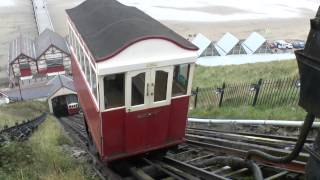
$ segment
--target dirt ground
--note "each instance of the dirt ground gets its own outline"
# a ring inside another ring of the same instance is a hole
[[[229,32],[241,39],[247,38],[251,32],[255,31],[260,33],[268,39],[306,39],[309,29],[309,19],[315,16],[315,12],[305,9],[301,9],[302,17],[282,19],[270,19],[238,21],[218,22],[209,22],[175,21],[160,21],[177,32],[184,37],[188,37],[189,34],[194,34],[201,33],[203,34],[212,40],[218,40],[224,33]],[[66,15],[65,10],[74,7],[82,2],[84,0],[71,0],[67,1],[63,0],[48,0],[49,11],[56,31],[65,36],[67,33]],[[198,8],[196,9],[205,12],[214,12],[214,14],[225,15],[227,14],[238,13],[242,11],[237,9],[219,6],[219,8],[215,7]]]
[[[217,41],[227,32],[231,33],[240,39],[245,39],[249,36],[251,32],[255,31],[259,33],[269,40],[284,39],[306,39],[310,28],[309,22],[311,17],[315,15],[313,14],[302,18],[286,19],[275,19],[253,20],[244,21],[222,22],[214,22],[210,23],[198,22],[187,22],[167,21],[163,23],[171,28],[186,38],[190,34],[202,33],[211,40]]]
[[[6,86],[6,82],[8,81],[7,69],[8,61],[8,56],[9,42],[13,40],[21,34],[29,37],[33,38],[37,36],[37,31],[33,13],[32,5],[30,0],[20,0],[18,1],[13,1],[15,5],[9,6],[0,6],[0,64],[0,86]]]

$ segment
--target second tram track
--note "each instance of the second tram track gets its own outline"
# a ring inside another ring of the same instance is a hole
[[[223,144],[216,143],[218,139],[223,142],[231,142],[243,143],[249,147],[260,146],[264,148],[271,144],[273,152],[281,152],[277,155],[285,154],[289,152],[285,148],[293,144],[293,141],[282,145],[277,145],[272,142],[272,138],[267,136],[260,138],[256,145],[252,143],[256,142],[250,138],[249,134],[233,136],[228,132],[220,133],[223,135],[218,135],[208,130],[201,131],[194,128],[187,130],[186,142],[174,149],[169,150],[167,154],[161,158],[151,155],[139,156],[130,160],[125,160],[114,163],[108,165],[102,162],[87,149],[87,137],[82,115],[79,114],[74,116],[61,118],[59,119],[62,124],[71,135],[73,139],[81,144],[81,147],[86,149],[86,150],[94,160],[94,169],[101,179],[136,179],[140,180],[165,179],[234,179],[252,176],[247,168],[235,169],[225,166],[224,167],[210,166],[203,168],[198,167],[192,164],[212,157],[224,155],[242,157],[246,154],[246,148],[242,149],[237,147],[222,143]],[[265,176],[268,180],[280,178],[283,179],[297,179],[304,176],[305,159],[304,159],[287,164],[271,164],[267,162],[257,161]],[[268,143],[262,144],[265,139],[269,139]],[[216,141],[210,141],[213,137]],[[203,131],[208,131],[207,135]]]

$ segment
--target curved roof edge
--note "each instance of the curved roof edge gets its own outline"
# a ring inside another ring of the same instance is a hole
[[[170,42],[174,44],[183,49],[194,51],[198,51],[199,49],[199,48],[195,46],[194,48],[189,47],[185,46],[174,40],[170,38],[162,36],[144,36],[146,37],[141,37],[133,40],[122,46],[112,53],[104,57],[97,59],[96,60],[97,63],[100,62],[110,59],[115,56],[119,54],[126,49],[131,46],[141,41],[152,39],[156,39],[165,40]]]
[[[88,48],[92,56],[96,62],[107,60],[116,55],[133,44],[140,41],[150,39],[161,39],[169,41],[184,49],[195,51],[199,49],[189,41],[166,26],[135,7],[131,6],[127,6],[115,0],[86,0],[76,7],[66,10],[67,14],[72,26]]]

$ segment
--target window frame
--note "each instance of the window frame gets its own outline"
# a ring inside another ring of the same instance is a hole
[[[188,80],[187,93],[182,95],[174,96],[172,96],[172,99],[175,99],[189,96],[191,95],[192,87],[193,78],[195,66],[195,63],[185,63],[190,65],[189,74]],[[184,64],[178,64],[181,65],[186,65]],[[174,66],[176,66],[175,64]]]
[[[89,83],[90,87],[90,89],[92,88],[91,77],[91,65],[87,58],[84,56],[83,55],[84,59],[83,57],[85,68],[85,78],[88,83]]]
[[[98,84],[97,89],[99,89],[98,94],[99,98],[98,99],[100,100],[99,104],[102,111],[103,112],[107,112],[116,110],[123,109],[126,107],[126,82],[127,72],[118,72],[113,74],[124,74],[124,78],[125,84],[124,88],[125,88],[124,96],[125,102],[123,106],[116,107],[112,108],[108,108],[108,110],[105,106],[104,89],[104,77],[110,75],[114,75],[112,74],[99,75],[98,78]]]
[[[97,75],[95,64],[91,61],[91,58],[86,51],[84,47],[81,43],[80,39],[77,35],[71,24],[68,21],[70,30],[70,34],[72,34],[74,45],[73,49],[74,51],[77,63],[78,66],[86,83],[87,88],[89,88],[89,92],[90,92],[94,102],[96,106],[97,111],[99,111],[102,109],[100,104],[101,100],[99,98],[100,92],[99,88],[100,80],[98,76]],[[95,78],[96,85],[96,89],[95,94],[93,89],[92,88],[92,79]],[[88,66],[89,70],[90,73],[89,76],[89,81],[87,78],[86,70]],[[83,70],[83,68],[82,63],[86,63]],[[94,73],[91,72],[94,71]],[[91,75],[94,74],[94,76]]]
[[[98,99],[98,94],[97,90],[98,88],[97,79],[96,72],[94,70],[93,66],[90,66],[91,70],[90,80],[91,82],[91,90],[94,95],[94,96],[98,101],[99,97]],[[92,85],[94,85],[93,82],[95,82],[95,87]]]
[[[151,108],[163,106],[171,104],[172,95],[172,91],[173,75],[174,66],[165,66],[167,67],[163,67],[153,68],[151,70],[151,81],[152,83],[156,83],[156,72],[159,71],[163,71],[168,73],[167,86],[166,98],[165,100],[157,101],[154,100],[154,95],[151,99],[150,97],[150,106]],[[152,92],[155,93],[154,87],[155,89],[155,84],[151,87],[153,87]]]
[[[110,74],[98,75],[98,86],[97,88],[99,89],[98,94],[99,98],[98,98],[100,102],[99,103],[101,110],[101,112],[106,112],[113,111],[121,109],[126,109],[126,112],[133,112],[145,109],[164,106],[164,104],[159,104],[163,102],[164,101],[159,101],[152,104],[157,104],[155,105],[149,104],[146,106],[144,106],[136,105],[141,107],[138,108],[133,110],[133,109],[128,110],[131,106],[131,100],[129,102],[129,94],[131,99],[131,88],[129,90],[128,86],[131,86],[131,82],[132,81],[128,82],[128,78],[130,77],[130,73],[133,72],[149,71],[154,73],[155,74],[156,70],[160,70],[168,68],[171,68],[171,76],[170,74],[168,75],[167,96],[166,102],[168,106],[169,105],[171,104],[172,99],[187,97],[191,95],[192,84],[194,71],[195,67],[195,63],[185,63],[190,65],[188,81],[187,93],[186,94],[173,97],[172,94],[173,75],[174,67],[175,65],[166,66],[162,67],[150,68],[143,70],[124,72],[119,72]],[[112,108],[106,109],[106,108],[104,104],[105,99],[104,98],[104,83],[103,78],[108,75],[117,74],[121,74],[119,73],[124,73],[125,77],[125,105],[123,106]],[[151,78],[155,78],[155,76],[154,77]]]
[[[171,97],[172,89],[173,71],[173,67],[172,65],[170,66],[158,67],[154,68],[150,68],[142,70],[134,71],[127,73],[126,80],[126,98],[125,100],[126,112],[133,112],[151,108],[161,107],[163,106],[170,105],[171,103],[172,95]],[[141,72],[145,72],[146,73],[145,86],[145,90],[147,93],[148,83],[150,88],[150,93],[153,93],[153,95],[150,95],[148,97],[145,92],[145,94],[145,99],[144,104],[132,106],[131,103],[132,99],[131,95],[132,87],[132,77],[141,73]],[[155,85],[156,71],[163,71],[168,73],[167,90],[166,95],[166,99],[161,101],[154,101],[154,89]],[[153,86],[150,84],[154,84]]]
[[[147,85],[150,81],[151,73],[149,69],[145,69],[145,70],[132,71],[127,73],[125,79],[125,103],[126,111],[129,112],[139,111],[140,110],[147,109],[150,103],[150,98],[146,95],[147,89],[148,88]],[[144,96],[144,103],[142,104],[136,105],[132,105],[132,78],[142,73],[145,73],[145,77]]]

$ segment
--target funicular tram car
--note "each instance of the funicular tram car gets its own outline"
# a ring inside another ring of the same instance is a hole
[[[191,92],[192,79],[198,48],[188,41],[157,21],[136,8],[127,6],[113,0],[87,0],[75,8],[67,10],[69,31],[69,42],[72,53],[72,67],[76,89],[83,112],[89,136],[101,159],[109,162],[114,160],[173,146],[184,141],[189,99]]]
[[[80,109],[78,102],[78,99],[76,95],[70,95],[66,97],[67,107],[68,111],[68,115],[74,115],[78,113],[79,113]]]

